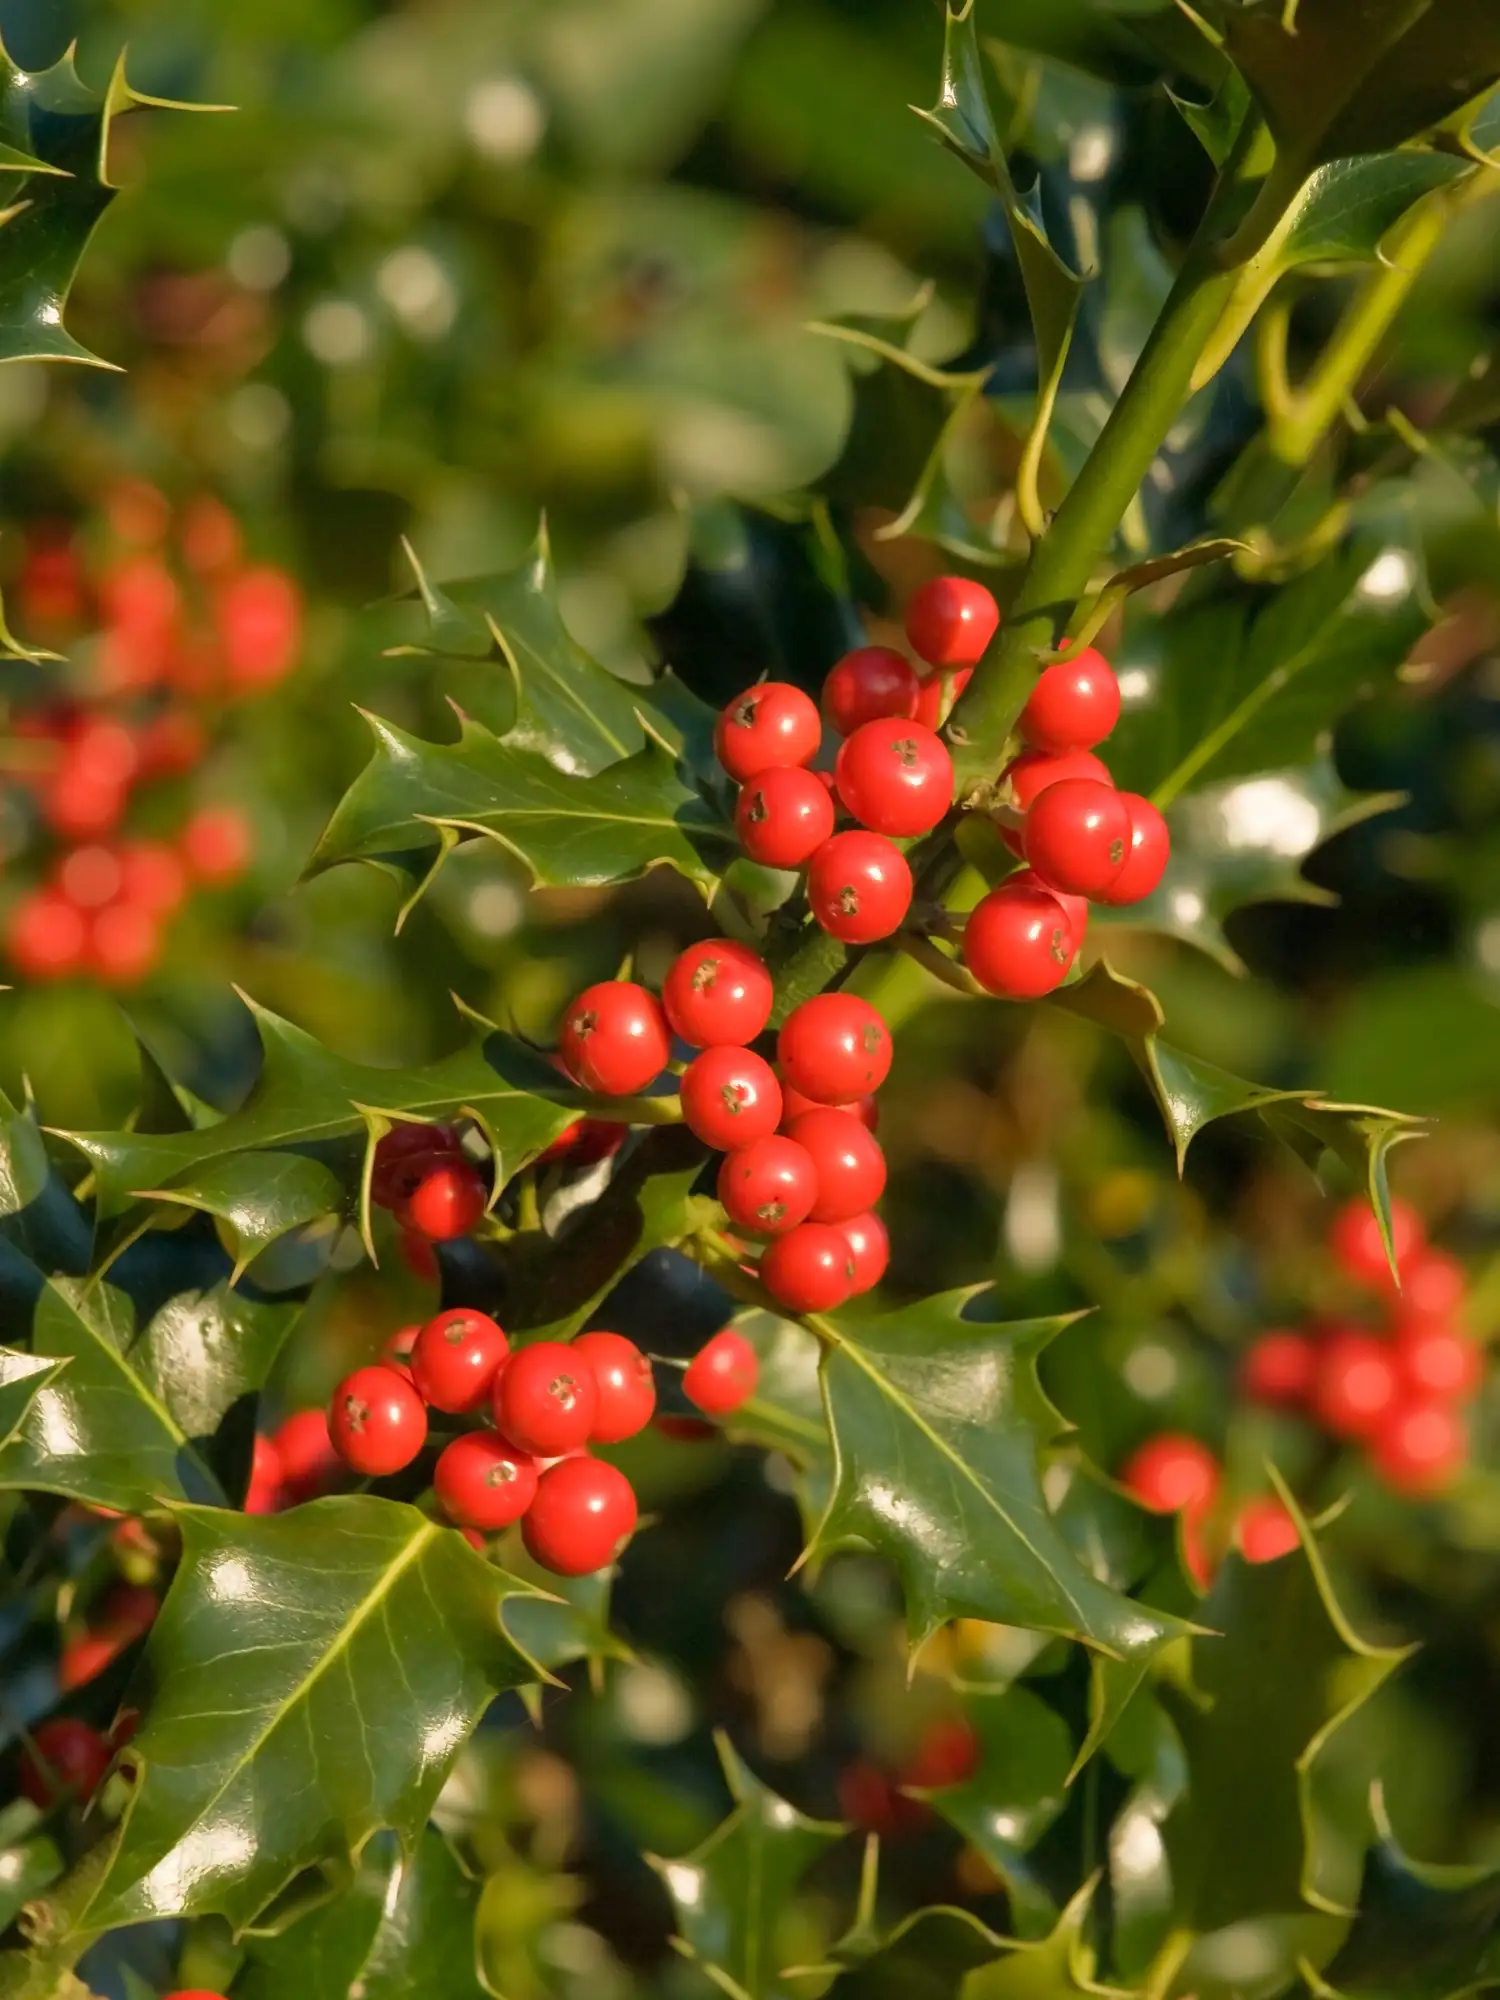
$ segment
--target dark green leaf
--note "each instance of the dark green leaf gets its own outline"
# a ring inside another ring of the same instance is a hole
[[[1474,171],[1470,162],[1447,155],[1412,151],[1332,161],[1313,172],[1293,205],[1288,228],[1276,237],[1273,267],[1278,274],[1302,265],[1376,261],[1384,237],[1410,208],[1425,195]]]
[[[129,1353],[130,1364],[149,1392],[154,1393],[192,1439],[210,1438],[235,1402],[263,1388],[280,1353],[303,1311],[299,1305],[262,1302],[244,1296],[226,1282],[207,1290],[181,1292],[161,1306]]]
[[[138,1190],[151,1197],[206,1213],[220,1221],[235,1259],[235,1281],[258,1253],[291,1231],[337,1211],[343,1206],[340,1182],[325,1164],[308,1156],[287,1153],[259,1152],[238,1154],[211,1162],[202,1172],[182,1175],[170,1190]]]
[[[800,1324],[756,1308],[737,1314],[732,1324],[754,1349],[760,1362],[756,1394],[725,1420],[730,1437],[784,1454],[798,1470],[797,1495],[806,1523],[814,1525],[827,1506],[831,1488],[832,1456],[819,1379],[819,1342]]]
[[[88,1219],[49,1161],[40,1130],[30,1107],[20,1112],[0,1091],[0,1234],[29,1260],[43,1269],[81,1275],[88,1269],[93,1233]]]
[[[19,1798],[0,1811],[0,1927],[8,1928],[24,1906],[59,1878],[64,1868],[63,1855],[56,1841],[39,1827],[41,1815],[36,1807]]]

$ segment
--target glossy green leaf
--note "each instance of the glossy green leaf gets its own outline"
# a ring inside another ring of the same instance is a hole
[[[970,1972],[959,1989],[961,2000],[1065,2000],[1065,1996],[1116,1994],[1118,1990],[1095,1981],[1095,1954],[1089,1939],[1089,1920],[1097,1884],[1097,1876],[1086,1882],[1064,1909],[1050,1935],[1031,1944],[1019,1944],[995,1962]]]
[[[360,1855],[351,1884],[275,1937],[251,1939],[244,1968],[233,1984],[231,2000],[327,2000],[480,2000],[485,1991],[476,1974],[475,1926],[480,1889],[463,1872],[443,1836],[428,1827],[408,1856],[391,1836],[376,1836]]]
[[[93,1231],[86,1215],[54,1169],[46,1153],[41,1132],[30,1106],[21,1111],[0,1091],[0,1235],[29,1261],[44,1269],[81,1275],[88,1270]],[[0,1268],[0,1287],[5,1282]]]
[[[340,1181],[326,1165],[310,1156],[258,1151],[212,1161],[202,1172],[182,1175],[171,1189],[138,1191],[147,1196],[200,1211],[220,1221],[235,1260],[234,1279],[238,1278],[257,1254],[289,1232],[339,1210],[343,1205]]]
[[[508,1602],[504,1614],[506,1629],[523,1652],[550,1673],[579,1661],[629,1660],[632,1656],[629,1646],[612,1632],[609,1614],[614,1572],[610,1569],[579,1578],[561,1578],[532,1564],[522,1548],[517,1551],[515,1573],[546,1595],[518,1596]]]
[[[180,1512],[184,1557],[155,1626],[135,1691],[146,1716],[126,1755],[137,1775],[113,1853],[84,1915],[90,1929],[213,1910],[244,1927],[303,1869],[345,1866],[371,1834],[387,1828],[414,1844],[457,1751],[495,1693],[536,1678],[538,1670],[504,1633],[505,1600],[528,1587],[489,1566],[458,1534],[406,1506],[367,1495],[319,1500],[283,1516],[253,1517],[189,1508]]]
[[[753,1307],[736,1315],[732,1324],[756,1352],[760,1369],[755,1394],[724,1421],[730,1438],[782,1453],[797,1470],[797,1499],[810,1530],[828,1505],[833,1468],[832,1453],[819,1380],[820,1344],[801,1324]]]
[[[879,1904],[880,1840],[867,1836],[857,1908],[848,1930],[831,1946],[825,1966],[795,1970],[800,1974],[841,1975],[836,1991],[842,2000],[926,2000],[950,2000],[965,1972],[990,1961],[1012,1944],[961,1907],[937,1905],[916,1909],[889,1928],[881,1922]]]
[[[1367,157],[1334,160],[1312,172],[1290,211],[1288,226],[1275,237],[1273,263],[1278,273],[1300,266],[1376,261],[1385,236],[1420,198],[1474,171],[1470,162],[1447,155],[1405,150]]]
[[[1108,1873],[1113,1915],[1112,1964],[1120,1976],[1130,1981],[1145,1975],[1171,1930],[1174,1901],[1172,1872],[1162,1827],[1184,1793],[1189,1777],[1179,1735],[1155,1698],[1144,1694],[1134,1702],[1110,1738],[1107,1753],[1111,1764],[1133,1784],[1110,1825],[1108,1835]]]
[[[130,1350],[130,1365],[147,1389],[170,1409],[176,1422],[195,1440],[210,1439],[235,1403],[262,1390],[304,1309],[299,1304],[267,1302],[242,1295],[227,1281],[203,1290],[185,1290],[164,1302]]]

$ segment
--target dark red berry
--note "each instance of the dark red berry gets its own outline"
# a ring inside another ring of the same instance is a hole
[[[882,719],[863,724],[839,749],[835,770],[837,790],[846,809],[866,828],[894,837],[916,836],[928,832],[940,822],[952,804],[954,785],[953,762],[942,740],[922,723],[897,719]]]
[[[1318,1356],[1314,1342],[1305,1335],[1291,1330],[1274,1330],[1259,1337],[1245,1355],[1240,1375],[1245,1392],[1251,1399],[1271,1406],[1300,1407],[1308,1401],[1317,1372]]]
[[[886,1165],[879,1143],[855,1115],[828,1106],[805,1113],[789,1127],[786,1136],[811,1156],[819,1191],[809,1214],[814,1223],[844,1223],[873,1208],[885,1189]]]
[[[44,1812],[62,1796],[69,1795],[83,1802],[97,1790],[112,1761],[112,1749],[106,1738],[84,1721],[69,1717],[54,1717],[40,1723],[32,1733],[30,1745],[22,1752],[19,1778],[22,1795]]]
[[[244,1506],[246,1514],[261,1515],[277,1512],[285,1498],[280,1455],[274,1440],[264,1434],[257,1434],[253,1442],[251,1468]]]
[[[782,1094],[771,1064],[746,1048],[708,1048],[690,1064],[680,1083],[684,1120],[696,1136],[719,1151],[751,1144],[774,1133],[782,1119]]]
[[[398,1209],[432,1167],[463,1157],[458,1136],[450,1127],[401,1121],[377,1140],[371,1170],[371,1199],[377,1206]]]
[[[854,1295],[860,1295],[873,1289],[882,1279],[889,1265],[890,1249],[888,1232],[877,1214],[869,1212],[848,1219],[839,1226],[850,1248],[855,1268]]]
[[[452,1415],[480,1409],[492,1391],[494,1380],[509,1353],[509,1343],[503,1330],[490,1316],[470,1308],[455,1308],[439,1313],[422,1327],[410,1354],[410,1371],[415,1387],[429,1405]]]
[[[865,831],[852,831],[834,835],[813,857],[808,872],[808,901],[815,919],[827,933],[849,944],[868,944],[892,935],[902,924],[910,905],[913,889],[911,872],[903,854],[883,835]]]
[[[607,1095],[631,1095],[645,1089],[665,1068],[670,1056],[670,1040],[664,1010],[654,996],[635,983],[619,980],[601,982],[586,989],[570,1005],[562,1026],[560,1052],[567,1072],[581,1087]]]
[[[1132,1454],[1121,1476],[1122,1482],[1150,1511],[1165,1513],[1202,1510],[1210,1503],[1217,1489],[1221,1469],[1212,1452],[1194,1436],[1165,1432],[1148,1439]]]
[[[1170,857],[1170,834],[1163,816],[1150,801],[1136,794],[1126,792],[1118,794],[1127,809],[1130,825],[1130,842],[1123,868],[1100,898],[1112,907],[1134,904],[1147,898],[1159,885]]]
[[[748,1341],[734,1327],[725,1327],[707,1341],[686,1369],[683,1381],[684,1394],[695,1406],[711,1416],[726,1416],[740,1408],[755,1393],[759,1371],[758,1357]]]
[[[342,1463],[331,1439],[326,1409],[308,1408],[294,1413],[283,1422],[273,1437],[288,1499],[297,1502],[308,1500],[328,1491],[337,1482],[342,1471]]]
[[[572,1348],[593,1370],[597,1392],[597,1412],[591,1432],[591,1442],[613,1444],[637,1435],[649,1423],[655,1410],[656,1394],[650,1361],[633,1342],[614,1332],[594,1329],[576,1337]]]
[[[523,1540],[534,1561],[554,1573],[567,1576],[587,1575],[608,1565],[618,1557],[634,1532],[638,1516],[635,1494],[625,1475],[604,1461],[585,1456],[565,1459],[542,1473],[535,1498],[523,1520]]]
[[[489,1191],[480,1170],[464,1159],[437,1164],[423,1175],[399,1209],[398,1218],[403,1225],[430,1241],[447,1241],[465,1235],[475,1227],[485,1211]]]
[[[513,1354],[499,1374],[494,1393],[494,1414],[503,1435],[538,1457],[547,1458],[574,1451],[587,1443],[598,1415],[598,1389],[590,1362],[570,1344],[542,1340]]]
[[[1483,1380],[1483,1357],[1479,1346],[1458,1329],[1435,1322],[1404,1321],[1395,1332],[1393,1346],[1401,1382],[1417,1400],[1466,1400],[1477,1394]]]
[[[1326,1339],[1320,1352],[1313,1390],[1313,1406],[1318,1417],[1329,1431],[1340,1437],[1369,1438],[1382,1426],[1396,1404],[1399,1386],[1394,1353],[1388,1343],[1355,1329],[1342,1329]]]
[[[438,1502],[455,1525],[493,1533],[521,1517],[532,1502],[538,1486],[539,1469],[534,1458],[491,1429],[462,1434],[444,1447],[434,1467],[433,1484]]]
[[[1087,779],[1064,779],[1045,788],[1027,813],[1023,839],[1026,858],[1044,883],[1073,894],[1100,898],[1120,874],[1129,850],[1131,831],[1129,813],[1119,793],[1112,787]]]
[[[1019,718],[1019,729],[1028,744],[1051,754],[1090,749],[1110,734],[1118,720],[1121,703],[1119,684],[1105,657],[1090,646],[1070,650],[1067,658],[1050,665],[1042,671]]]
[[[1375,1212],[1367,1200],[1357,1197],[1344,1204],[1335,1215],[1329,1233],[1329,1247],[1336,1260],[1355,1282],[1388,1292],[1392,1285],[1390,1268]],[[1420,1216],[1411,1205],[1393,1196],[1389,1204],[1391,1242],[1398,1268],[1404,1276],[1407,1265],[1425,1247],[1425,1230]]]
[[[821,742],[821,724],[817,708],[807,695],[789,683],[763,682],[730,702],[722,713],[715,734],[715,748],[722,766],[734,780],[743,784],[769,769],[804,765],[816,754]]]
[[[1295,1551],[1301,1543],[1296,1522],[1282,1501],[1274,1496],[1264,1496],[1247,1502],[1241,1510],[1235,1524],[1235,1539],[1245,1560],[1257,1565],[1277,1560]]]
[[[752,861],[783,870],[801,868],[834,832],[835,818],[833,801],[823,775],[798,767],[772,769],[761,773],[742,788],[736,807],[736,827],[742,848]]]
[[[917,1790],[936,1790],[964,1783],[974,1776],[980,1762],[981,1748],[974,1730],[963,1716],[951,1716],[932,1722],[924,1731],[915,1755],[902,1767],[899,1776],[902,1785]]]
[[[425,1442],[427,1431],[426,1409],[415,1387],[394,1369],[380,1364],[357,1369],[337,1386],[330,1409],[330,1433],[335,1447],[347,1465],[366,1476],[387,1476],[403,1469],[415,1459]]]
[[[772,977],[762,959],[750,947],[725,939],[711,939],[684,950],[673,963],[663,985],[662,1004],[672,1031],[692,1047],[747,1046],[766,1027],[773,1001]]]
[[[1053,991],[1063,982],[1076,956],[1077,946],[1068,916],[1058,899],[1047,890],[1006,882],[985,896],[967,918],[963,948],[964,963],[985,991],[1014,1000],[1034,999]]]
[[[817,1195],[817,1175],[808,1152],[787,1137],[777,1134],[729,1153],[719,1168],[717,1193],[731,1220],[742,1228],[765,1236],[783,1235],[805,1220]]]
[[[848,738],[865,723],[884,717],[912,718],[915,714],[919,690],[918,677],[909,660],[892,648],[871,644],[853,650],[837,662],[826,677],[822,692],[822,713],[830,728]]]
[[[868,1002],[851,993],[827,993],[814,996],[794,1009],[778,1032],[777,1058],[784,1083],[817,1103],[846,1107],[850,1101],[879,1090],[889,1075],[893,1054],[890,1034],[882,1017]]]
[[[1466,1459],[1467,1449],[1464,1429],[1451,1404],[1442,1400],[1399,1404],[1377,1428],[1370,1445],[1371,1462],[1381,1479],[1396,1492],[1413,1497],[1425,1497],[1448,1487]]]
[[[849,1242],[841,1230],[833,1225],[805,1222],[769,1245],[760,1263],[760,1277],[775,1300],[794,1313],[833,1311],[852,1297],[858,1269]]]
[[[905,622],[906,636],[919,657],[935,667],[972,667],[979,661],[998,628],[1001,613],[993,596],[981,583],[957,576],[939,576],[916,591],[908,603]]]

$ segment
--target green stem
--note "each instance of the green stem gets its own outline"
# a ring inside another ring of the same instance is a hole
[[[1152,1963],[1141,1991],[1141,2000],[1168,2000],[1177,1977],[1195,1941],[1195,1934],[1190,1930],[1176,1929],[1169,1934]]]

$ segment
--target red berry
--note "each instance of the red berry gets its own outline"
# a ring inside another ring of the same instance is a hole
[[[704,1051],[690,1064],[681,1081],[681,1099],[685,1122],[698,1138],[721,1151],[741,1147],[774,1134],[782,1118],[781,1089],[770,1064],[750,1050],[740,1048],[712,1048]]]
[[[1006,877],[1000,886],[1009,889],[1039,890],[1051,896],[1063,910],[1075,947],[1081,949],[1087,933],[1090,905],[1087,898],[1048,888],[1032,868],[1021,868]]]
[[[335,1390],[330,1411],[330,1435],[342,1459],[356,1471],[369,1476],[384,1476],[400,1471],[415,1459],[425,1442],[427,1431],[426,1411],[416,1388],[393,1368],[378,1364],[360,1368],[344,1379]]]
[[[408,1270],[423,1283],[435,1285],[440,1279],[440,1267],[431,1242],[411,1229],[402,1229],[399,1238],[400,1254]]]
[[[921,682],[914,719],[936,731],[972,678],[973,667],[965,667],[953,671],[933,673]]]
[[[123,843],[119,849],[120,892],[125,901],[163,917],[175,911],[186,897],[188,885],[186,869],[175,851],[164,842],[142,839]]]
[[[844,1223],[873,1208],[885,1189],[886,1162],[879,1144],[859,1119],[846,1111],[821,1107],[803,1115],[789,1127],[786,1136],[806,1150],[812,1160],[819,1190],[809,1214],[814,1223]]]
[[[722,1417],[733,1413],[755,1394],[759,1372],[758,1356],[747,1340],[734,1327],[725,1327],[709,1339],[689,1364],[682,1382],[687,1399],[708,1415]]]
[[[1400,1309],[1402,1319],[1449,1322],[1455,1318],[1464,1303],[1468,1286],[1467,1272],[1458,1259],[1445,1252],[1428,1247],[1408,1256],[1403,1264]]]
[[[916,1753],[900,1771],[900,1784],[918,1790],[935,1790],[963,1783],[974,1776],[978,1768],[981,1754],[979,1741],[971,1725],[961,1715],[936,1720],[925,1729]]]
[[[770,1244],[760,1263],[760,1277],[775,1300],[793,1312],[822,1312],[836,1309],[852,1296],[858,1272],[854,1254],[844,1233],[835,1226],[807,1221]]]
[[[836,834],[813,856],[808,873],[808,900],[815,919],[826,932],[849,944],[868,944],[889,936],[899,928],[909,909],[913,890],[911,872],[903,854],[884,836],[864,830]]]
[[[669,1413],[659,1413],[654,1420],[653,1428],[658,1433],[676,1442],[699,1443],[712,1439],[718,1435],[716,1427],[700,1419]]]
[[[451,1521],[462,1527],[494,1532],[520,1518],[532,1502],[538,1487],[539,1471],[535,1458],[490,1429],[459,1435],[444,1447],[434,1467],[433,1481],[436,1498]]]
[[[32,1734],[30,1745],[23,1751],[20,1764],[20,1788],[23,1795],[40,1809],[47,1810],[64,1794],[86,1801],[97,1789],[113,1760],[110,1744],[97,1730],[77,1718],[53,1717],[39,1724]]]
[[[572,1342],[573,1350],[586,1360],[593,1373],[598,1396],[597,1410],[590,1442],[613,1444],[637,1435],[652,1419],[656,1398],[651,1362],[634,1343],[619,1334],[603,1330],[587,1331]]]
[[[1007,767],[1002,777],[1009,781],[1014,806],[1021,812],[1026,813],[1042,792],[1053,784],[1070,779],[1088,779],[1107,785],[1112,782],[1107,768],[1100,759],[1085,750],[1055,755],[1037,750],[1020,753]]]
[[[424,1173],[400,1209],[400,1223],[431,1241],[449,1241],[470,1232],[484,1213],[489,1193],[482,1173],[466,1159],[439,1163]]]
[[[877,1100],[873,1093],[867,1093],[858,1098],[836,1104],[833,1108],[844,1110],[857,1117],[871,1133],[879,1130],[879,1109]],[[782,1130],[786,1128],[792,1119],[809,1110],[820,1108],[820,1102],[791,1086],[782,1078],[783,1108]]]
[[[943,576],[931,580],[914,593],[907,606],[905,625],[908,641],[923,660],[936,667],[974,666],[984,653],[1000,623],[1000,611],[992,594],[979,582],[956,576]]]
[[[1415,1497],[1430,1495],[1449,1485],[1466,1457],[1466,1439],[1461,1422],[1448,1402],[1415,1402],[1398,1406],[1375,1432],[1370,1448],[1372,1464],[1385,1483],[1397,1492]]]
[[[296,663],[302,635],[302,598],[296,583],[282,571],[269,565],[246,569],[226,583],[217,596],[216,618],[223,645],[229,685],[237,692],[258,690],[280,682]]]
[[[610,1157],[621,1148],[629,1134],[628,1125],[613,1121],[587,1118],[574,1121],[537,1156],[537,1165],[565,1161],[575,1168],[590,1166]]]
[[[598,1415],[598,1388],[589,1359],[570,1344],[543,1340],[513,1354],[499,1375],[494,1392],[495,1421],[506,1437],[538,1457],[552,1457],[575,1451],[587,1443]]]
[[[767,769],[805,765],[815,755],[821,743],[821,723],[816,706],[804,692],[788,683],[768,682],[758,684],[726,705],[715,732],[715,749],[723,767],[736,782],[745,783]]]
[[[850,1101],[879,1090],[889,1075],[893,1052],[890,1034],[882,1017],[868,1002],[851,993],[825,993],[810,998],[792,1011],[778,1033],[777,1058],[785,1085],[817,1103],[846,1107]]]
[[[192,770],[202,761],[207,749],[207,733],[201,720],[189,710],[175,707],[163,710],[142,725],[138,739],[142,777],[181,776]]]
[[[1121,1474],[1122,1482],[1150,1511],[1161,1513],[1200,1512],[1210,1503],[1218,1487],[1220,1468],[1212,1452],[1195,1437],[1166,1431],[1147,1440],[1132,1455]]]
[[[377,1140],[371,1171],[371,1198],[377,1206],[398,1209],[424,1177],[436,1164],[462,1158],[461,1144],[457,1134],[446,1126],[402,1121]]]
[[[1026,858],[1045,884],[1076,894],[1101,898],[1122,870],[1130,846],[1131,824],[1128,809],[1114,788],[1089,779],[1065,779],[1047,786],[1027,813],[1023,841]]]
[[[1313,1392],[1313,1407],[1325,1427],[1337,1437],[1367,1438],[1380,1428],[1395,1404],[1399,1385],[1393,1351],[1386,1342],[1355,1329],[1344,1329],[1327,1338],[1321,1351]]]
[[[1295,1407],[1304,1404],[1311,1393],[1318,1366],[1316,1344],[1302,1333],[1278,1329],[1260,1336],[1245,1354],[1240,1376],[1245,1394],[1255,1401],[1275,1406]]]
[[[755,862],[778,869],[799,869],[834,832],[835,814],[832,797],[823,776],[800,767],[765,770],[741,789],[736,809],[736,827],[743,851]]]
[[[196,496],[184,509],[180,519],[178,539],[183,557],[189,568],[201,575],[212,575],[228,568],[239,560],[242,542],[239,526],[231,512],[211,494]]]
[[[1393,1344],[1401,1381],[1416,1397],[1431,1400],[1467,1400],[1477,1393],[1483,1379],[1483,1356],[1477,1344],[1455,1328],[1432,1322],[1408,1321],[1397,1329]]]
[[[543,1568],[568,1577],[588,1574],[610,1565],[620,1554],[635,1530],[638,1514],[635,1494],[626,1476],[610,1464],[587,1456],[567,1459],[542,1472],[535,1499],[523,1520],[523,1537],[529,1553]]]
[[[1106,659],[1091,646],[1070,650],[1068,657],[1043,669],[1020,716],[1018,726],[1028,744],[1052,754],[1091,748],[1110,734],[1119,718],[1121,702],[1119,684]]]
[[[164,1996],[164,2000],[223,2000],[223,1996],[213,1993],[206,1989],[179,1989]]]
[[[1358,1196],[1345,1203],[1335,1215],[1329,1230],[1329,1247],[1336,1261],[1355,1282],[1388,1292],[1392,1285],[1390,1267],[1374,1210],[1368,1201]],[[1418,1212],[1407,1203],[1393,1196],[1389,1204],[1391,1240],[1398,1268],[1404,1274],[1409,1261],[1420,1253],[1425,1243],[1425,1229]]]
[[[871,1212],[853,1217],[840,1224],[841,1232],[849,1245],[855,1266],[854,1295],[864,1294],[879,1284],[889,1265],[890,1249],[888,1232],[878,1215]]]
[[[829,726],[841,736],[850,736],[864,724],[882,717],[913,718],[919,695],[918,674],[907,659],[892,648],[870,644],[849,652],[830,670],[822,689],[822,713]]]
[[[674,962],[663,985],[662,1005],[671,1030],[692,1047],[747,1046],[765,1029],[774,999],[770,972],[758,955],[748,947],[725,939],[711,939],[688,948]]]
[[[158,919],[151,911],[123,902],[98,912],[89,928],[87,958],[101,981],[108,986],[131,986],[143,979],[155,967],[161,952],[161,932]]]
[[[70,740],[67,749],[67,765],[81,780],[102,787],[121,788],[129,785],[139,773],[140,751],[134,732],[125,723],[106,715],[93,715],[84,721]]]
[[[210,886],[223,886],[239,878],[249,865],[254,849],[254,838],[250,823],[243,813],[231,806],[204,807],[191,816],[180,834],[181,852],[191,875],[198,881]]]
[[[1295,1521],[1283,1502],[1274,1496],[1265,1496],[1248,1501],[1240,1511],[1234,1527],[1235,1539],[1245,1560],[1256,1565],[1272,1562],[1295,1551],[1301,1542]]]
[[[927,833],[940,822],[952,804],[954,785],[953,763],[945,745],[934,732],[919,722],[888,718],[865,723],[840,748],[836,763],[836,785],[844,806],[864,826],[889,836],[904,837]]]
[[[15,905],[9,916],[6,939],[8,953],[20,975],[41,981],[62,978],[77,970],[82,962],[87,942],[86,924],[79,912],[56,891],[45,889],[32,892]]]
[[[46,787],[42,802],[44,817],[53,831],[65,838],[91,840],[110,833],[118,824],[125,811],[127,796],[124,786],[97,778],[69,763],[58,770]]]
[[[327,1413],[323,1408],[308,1408],[295,1413],[285,1420],[273,1437],[288,1498],[294,1501],[308,1500],[328,1491],[337,1481],[342,1469],[341,1462],[330,1435]]]
[[[496,1376],[509,1353],[509,1343],[503,1330],[490,1316],[470,1308],[455,1308],[439,1313],[422,1327],[410,1353],[410,1372],[414,1385],[428,1405],[453,1415],[479,1409],[490,1394]]]
[[[774,1135],[729,1153],[720,1166],[716,1192],[731,1220],[740,1227],[762,1235],[782,1235],[806,1220],[817,1194],[817,1174],[807,1151],[786,1136]]]
[[[1036,999],[1061,986],[1077,954],[1077,944],[1069,918],[1058,898],[1042,888],[1018,887],[1008,881],[985,896],[967,918],[963,947],[964,962],[977,982],[989,993],[1016,1000]]]
[[[249,1514],[260,1515],[277,1511],[285,1499],[279,1450],[273,1439],[258,1433],[253,1442],[251,1469],[243,1511]]]
[[[121,1583],[109,1589],[102,1608],[101,1628],[119,1635],[129,1642],[143,1635],[153,1624],[160,1609],[160,1599],[156,1591],[146,1586],[137,1586]]]
[[[1130,825],[1130,842],[1122,870],[1100,898],[1112,907],[1133,904],[1147,898],[1160,883],[1170,856],[1170,834],[1163,816],[1150,801],[1136,794],[1126,792],[1118,794],[1127,809]]]
[[[408,1381],[413,1380],[410,1365],[410,1357],[421,1331],[420,1324],[414,1324],[399,1329],[389,1337],[382,1349],[382,1364],[394,1369]]]
[[[636,983],[618,980],[597,983],[584,991],[570,1005],[562,1027],[560,1052],[568,1074],[582,1087],[607,1095],[631,1095],[645,1089],[661,1072],[670,1058],[670,1040],[665,1016],[656,998]]]
[[[87,1632],[67,1640],[63,1647],[58,1666],[58,1684],[63,1693],[72,1692],[94,1680],[118,1658],[130,1642],[127,1636],[118,1632],[101,1630]]]
[[[79,910],[98,910],[113,902],[123,891],[123,875],[119,857],[109,848],[98,843],[75,849],[63,858],[56,872],[56,884],[63,896]]]

